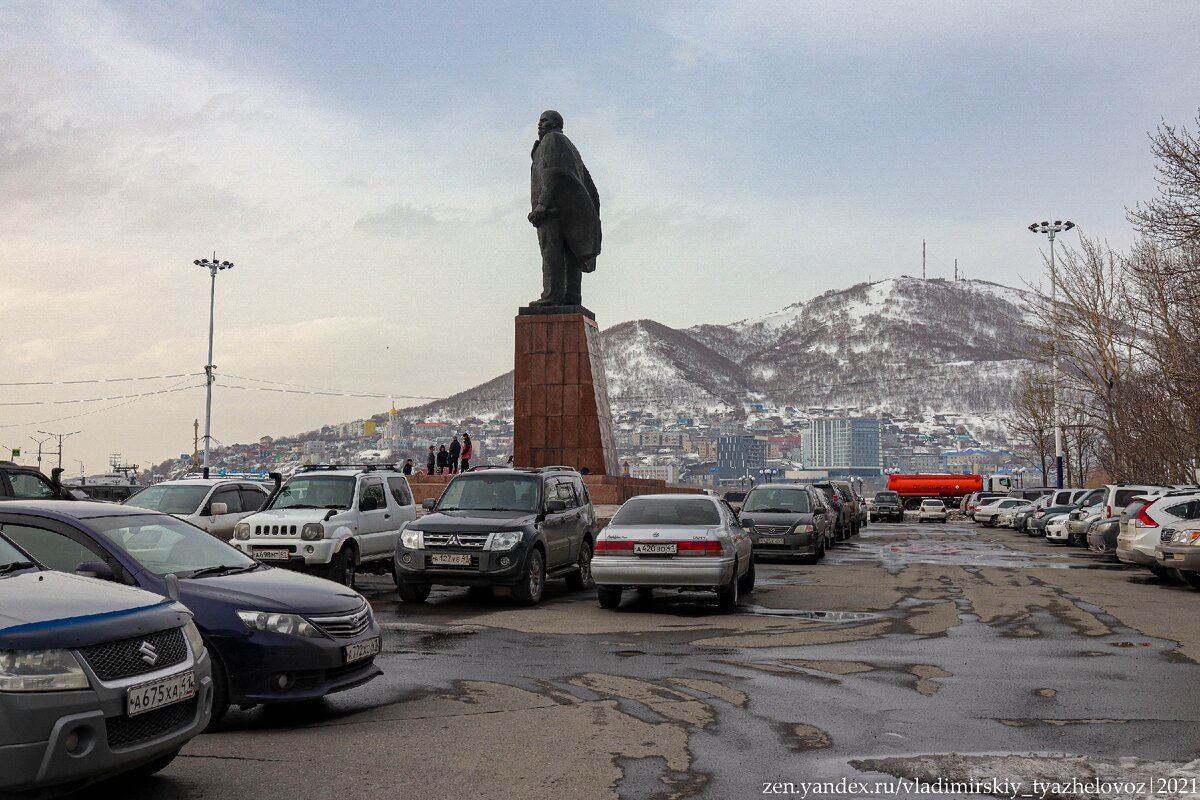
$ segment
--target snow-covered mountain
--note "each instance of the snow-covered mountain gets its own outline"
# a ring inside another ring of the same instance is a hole
[[[802,407],[841,407],[911,416],[926,412],[995,416],[1008,408],[1011,379],[1026,357],[1024,292],[982,280],[924,280],[906,277],[852,286],[787,306],[778,312],[725,325],[707,324],[680,331],[650,320],[626,322],[605,330],[601,336],[610,396],[615,411],[638,410],[665,413],[738,410],[748,403],[771,402]],[[455,418],[511,414],[512,372],[461,394],[407,413]]]

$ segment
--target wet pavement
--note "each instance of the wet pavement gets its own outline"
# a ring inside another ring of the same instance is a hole
[[[967,523],[931,526],[876,523],[815,566],[758,562],[758,590],[733,614],[720,614],[706,596],[662,591],[650,599],[629,591],[619,611],[601,610],[593,592],[572,593],[553,580],[542,605],[531,609],[457,589],[435,589],[426,605],[401,605],[388,578],[364,577],[360,584],[384,629],[383,677],[364,687],[300,708],[233,711],[218,731],[200,737],[134,797],[321,798],[389,793],[405,798],[748,798],[777,787],[792,797],[980,797],[977,791],[922,792],[898,783],[905,780],[1126,779],[1120,792],[1093,796],[1134,797],[1134,781],[1147,781],[1147,797],[1187,796],[1178,789],[1200,789],[1196,724],[1200,719],[1200,593],[1101,560],[1093,554]]]

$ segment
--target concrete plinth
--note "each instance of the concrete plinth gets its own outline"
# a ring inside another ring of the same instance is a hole
[[[514,465],[531,467],[558,465],[585,468],[595,475],[619,475],[614,442],[611,414],[596,322],[583,314],[536,314],[518,316],[515,321],[516,335],[514,389]]]

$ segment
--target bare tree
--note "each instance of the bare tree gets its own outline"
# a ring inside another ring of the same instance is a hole
[[[1012,394],[1011,411],[1004,421],[1011,433],[1021,445],[1018,450],[1028,449],[1031,461],[1039,465],[1044,479],[1048,477],[1054,445],[1053,420],[1053,389],[1046,368],[1034,368],[1024,370],[1017,375]]]
[[[1127,214],[1130,221],[1141,233],[1171,246],[1200,243],[1200,137],[1186,128],[1169,125],[1163,121],[1150,136],[1152,153],[1156,159],[1158,194],[1156,198],[1139,204]],[[1197,115],[1197,127],[1200,128],[1200,114]]]

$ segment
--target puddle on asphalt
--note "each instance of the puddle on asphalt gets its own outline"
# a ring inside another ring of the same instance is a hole
[[[1128,569],[1125,565],[1096,559],[1090,553],[1060,552],[1032,553],[1012,548],[1000,543],[969,540],[916,539],[886,544],[850,543],[830,552],[830,563],[855,562],[875,562],[887,569],[898,569],[910,564],[938,564],[962,566],[990,566],[994,567],[1117,570]]]
[[[808,610],[771,608],[757,605],[745,605],[739,607],[739,612],[762,616],[781,617],[824,622],[846,622],[877,619],[881,618],[881,614],[867,612]]]

